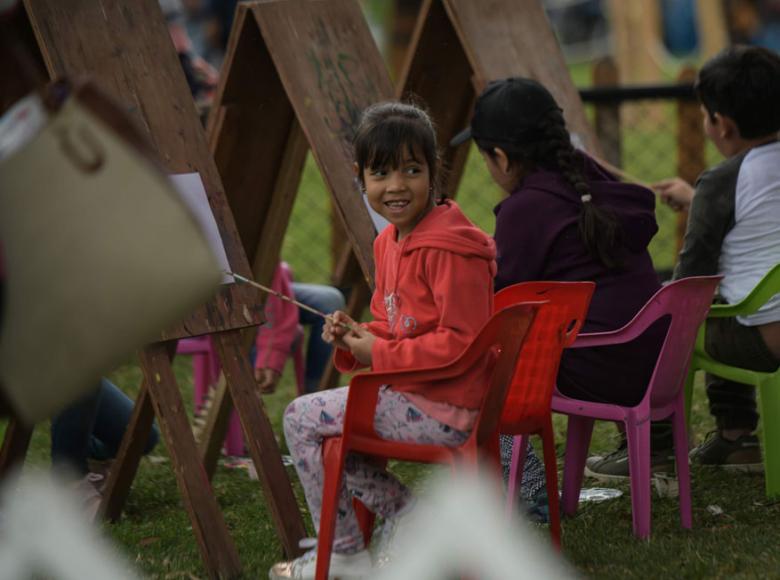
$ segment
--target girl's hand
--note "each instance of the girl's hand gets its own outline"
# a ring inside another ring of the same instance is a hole
[[[329,315],[326,319],[322,334],[322,339],[326,342],[344,350],[350,350],[348,344],[344,342],[343,337],[351,331],[343,324],[348,324],[354,328],[358,328],[358,324],[350,317],[342,311],[336,311]]]
[[[355,358],[362,364],[370,366],[372,362],[372,346],[377,337],[366,329],[358,326],[354,326],[355,331],[351,331],[344,335],[343,340],[345,342]]]
[[[269,394],[275,392],[280,376],[278,372],[270,368],[259,368],[254,371],[256,382],[260,390],[261,394]]]
[[[669,179],[663,180],[652,185],[653,189],[659,194],[661,201],[676,211],[688,210],[694,195],[694,190],[692,186],[679,177]]]

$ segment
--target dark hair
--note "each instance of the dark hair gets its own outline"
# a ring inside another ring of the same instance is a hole
[[[780,56],[771,50],[761,47],[735,46],[726,49],[708,61],[701,69],[695,87],[696,94],[712,120],[717,112],[734,120],[742,138],[749,139],[764,137],[780,131]]]
[[[439,158],[434,125],[426,111],[416,105],[398,102],[381,102],[370,106],[364,110],[353,140],[355,160],[358,166],[358,178],[363,185],[363,173],[366,168],[373,170],[389,167],[397,168],[401,165],[403,152],[407,149],[410,155],[422,154],[428,166],[431,188],[437,192],[437,179],[439,172]]]
[[[503,143],[495,143],[482,139],[475,139],[478,147],[493,159],[495,157],[494,148],[498,147],[505,151],[512,166],[518,164],[527,170],[540,167],[560,173],[580,196],[591,195],[591,188],[583,174],[584,157],[573,146],[560,109],[553,109],[544,114],[538,121],[537,127],[539,138],[524,143],[518,140],[513,144]],[[592,199],[582,201],[579,222],[579,230],[582,239],[591,256],[609,269],[622,266],[621,248],[622,230],[616,218],[608,209],[599,207]]]

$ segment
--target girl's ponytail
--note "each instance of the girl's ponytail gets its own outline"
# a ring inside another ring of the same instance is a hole
[[[609,269],[620,268],[623,264],[618,252],[622,234],[620,225],[612,214],[594,204],[591,200],[583,201],[579,219],[579,228],[580,234],[590,254]]]
[[[594,204],[590,187],[580,168],[582,159],[571,144],[570,138],[561,118],[560,124],[549,117],[543,125],[551,143],[556,150],[555,157],[557,168],[580,196],[581,206],[579,221],[579,230],[582,240],[592,257],[600,262],[608,269],[622,267],[622,260],[619,254],[622,231],[619,223],[612,213]],[[560,118],[560,113],[554,115]]]

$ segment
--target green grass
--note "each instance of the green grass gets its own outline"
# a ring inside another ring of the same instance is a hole
[[[637,541],[631,534],[630,494],[627,485],[616,486],[625,492],[621,498],[598,504],[584,504],[576,518],[564,520],[564,556],[587,578],[641,578],[666,576],[688,578],[748,578],[777,576],[780,560],[776,546],[780,538],[775,521],[780,515],[780,504],[765,500],[762,476],[733,474],[693,467],[694,529],[686,532],[679,527],[677,499],[653,498],[653,532],[650,542]],[[105,532],[141,573],[150,578],[198,578],[205,577],[193,534],[163,445],[142,461],[123,517],[118,524],[105,526]],[[219,467],[213,481],[214,491],[235,542],[248,578],[265,577],[269,566],[283,555],[258,483],[250,480],[245,470]],[[292,373],[288,368],[277,393],[264,399],[266,410],[278,434],[281,415],[294,390]],[[48,466],[48,425],[40,425],[34,433],[27,465]],[[698,384],[694,399],[693,422],[696,439],[701,439],[712,426],[704,399],[703,388]],[[398,463],[392,469],[405,481],[420,489],[434,468]],[[136,392],[140,377],[137,365],[130,363],[117,369],[110,377],[131,395]],[[611,451],[616,440],[614,427],[602,422],[595,429],[591,452]],[[190,362],[185,358],[174,363],[187,409],[191,409]],[[559,456],[564,455],[565,421],[557,415],[555,419]],[[713,516],[706,508],[714,504],[723,509],[723,515]],[[294,486],[302,511],[306,513],[297,481]],[[587,479],[585,486],[604,485]],[[539,535],[546,542],[546,533]]]

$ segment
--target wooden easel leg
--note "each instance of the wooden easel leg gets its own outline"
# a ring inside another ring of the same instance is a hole
[[[0,450],[0,478],[4,477],[18,464],[23,463],[32,436],[33,428],[21,423],[18,418],[12,415],[6,430],[2,447]]]
[[[243,349],[240,331],[227,331],[214,336],[232,400],[239,415],[248,448],[254,463],[285,552],[290,558],[302,553],[298,543],[305,535],[304,524],[286,471],[282,463],[280,452],[272,429],[255,386],[251,367]]]
[[[241,572],[239,559],[222,514],[218,506],[199,456],[170,362],[170,357],[165,343],[158,343],[145,348],[140,355],[141,365],[162,434],[166,443],[183,501],[189,515],[207,573],[213,578],[236,578]]]
[[[210,481],[213,477],[229,424],[230,416],[233,406],[228,391],[224,374],[221,374],[215,389],[211,396],[211,403],[206,418],[206,423],[199,437],[198,445],[199,453],[207,476]]]
[[[150,434],[154,418],[154,412],[147,384],[145,380],[136,399],[134,410],[115,460],[111,467],[103,494],[103,498],[100,508],[100,515],[112,522],[116,522],[120,518],[145,447]]]

